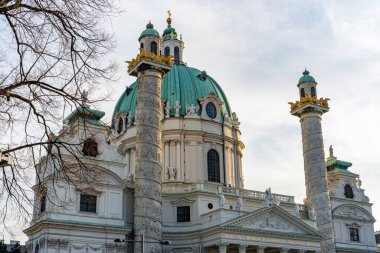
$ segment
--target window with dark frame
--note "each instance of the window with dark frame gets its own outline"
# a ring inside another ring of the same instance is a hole
[[[344,188],[344,194],[346,198],[348,198],[353,199],[354,197],[353,191],[351,186],[348,184],[346,184]]]
[[[300,96],[303,97],[305,97],[305,92],[304,88],[301,88],[300,92]]]
[[[41,196],[40,201],[40,213],[42,213],[46,211],[46,196],[45,194]]]
[[[207,158],[208,174],[208,181],[216,182],[220,182],[220,172],[219,159],[219,155],[217,151],[213,149],[210,149],[207,154]]]
[[[314,97],[316,96],[315,87],[311,87],[311,96]]]
[[[87,212],[96,213],[96,207],[97,197],[92,195],[81,194],[80,197],[80,211]]]
[[[177,222],[190,222],[190,206],[177,206]]]
[[[118,127],[117,132],[120,134],[123,129],[123,119],[121,116],[118,121]]]
[[[350,228],[350,235],[351,241],[358,242],[359,242],[359,229],[357,228]]]
[[[214,119],[215,119],[217,115],[217,111],[215,105],[211,102],[210,102],[206,104],[206,114],[207,114],[209,118]]]
[[[175,64],[177,64],[178,66],[180,58],[179,57],[179,48],[176,46],[174,49],[174,60]]]
[[[88,156],[95,157],[99,154],[98,151],[97,145],[96,141],[90,138],[86,140],[85,140],[83,144],[83,149],[82,151],[85,156]]]
[[[165,47],[164,52],[165,56],[169,56],[170,54],[170,48],[169,47]]]
[[[151,41],[151,52],[157,55],[157,44],[154,40],[152,43]]]

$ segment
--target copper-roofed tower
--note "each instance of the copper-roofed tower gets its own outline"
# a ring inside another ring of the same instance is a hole
[[[134,227],[135,241],[141,241],[145,238],[145,243],[141,243],[135,242],[134,252],[138,253],[142,252],[155,253],[161,252],[161,246],[159,243],[162,238],[162,204],[161,189],[162,167],[162,121],[161,86],[163,75],[170,70],[172,62],[170,57],[161,56],[159,50],[160,38],[157,31],[153,29],[153,25],[149,22],[139,39],[140,45],[140,52],[135,59],[128,62],[128,73],[137,77],[137,86],[136,127],[136,161],[134,213]]]
[[[321,115],[329,111],[328,103],[328,99],[317,98],[316,86],[317,84],[314,78],[309,75],[309,71],[305,70],[302,77],[299,80],[298,86],[300,94],[300,100],[294,103],[290,103],[291,107],[291,114],[300,118],[302,133],[303,152],[307,202],[310,219],[316,219],[317,227],[320,232],[326,237],[321,243],[321,249],[323,253],[331,253],[335,252],[334,234],[331,210],[331,204],[327,184],[327,172],[325,164],[325,157],[321,121]]]
[[[183,60],[182,56],[184,47],[184,43],[182,40],[182,35],[181,35],[179,40],[177,34],[177,33],[174,27],[171,26],[172,22],[171,13],[169,9],[168,14],[167,22],[168,26],[164,31],[162,36],[162,40],[161,51],[165,56],[172,56],[174,59],[174,63],[178,65],[182,64]]]

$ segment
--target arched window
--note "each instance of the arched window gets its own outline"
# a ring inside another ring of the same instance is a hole
[[[43,194],[40,199],[40,213],[41,213],[45,212],[46,208],[46,194]]]
[[[35,248],[35,249],[34,253],[39,253],[39,244],[37,244]]]
[[[124,129],[127,129],[128,125],[128,117],[125,117],[124,125]]]
[[[207,154],[208,177],[208,181],[216,182],[220,182],[220,173],[219,156],[217,151],[213,149],[210,149]]]
[[[180,61],[179,56],[179,48],[176,46],[174,49],[174,60],[175,64],[179,64],[179,59]]]
[[[301,88],[300,92],[300,96],[303,97],[305,96],[305,92],[304,88]]]
[[[170,48],[169,47],[165,47],[164,52],[165,56],[169,56],[170,54]]]
[[[118,121],[118,125],[117,130],[118,134],[119,132],[120,134],[123,129],[123,119],[121,116]]]
[[[353,191],[351,186],[348,184],[346,184],[344,188],[344,194],[346,198],[348,198],[353,199],[354,197]]]
[[[144,48],[144,44],[142,42],[140,45],[140,48]]]
[[[99,153],[98,154],[97,144],[94,139],[88,138],[90,139],[86,139],[83,144],[83,149],[82,151],[85,156],[87,156],[96,157]]]
[[[157,55],[157,44],[154,40],[152,43],[151,41],[151,52]]]
[[[311,96],[315,97],[316,96],[315,87],[311,87]]]

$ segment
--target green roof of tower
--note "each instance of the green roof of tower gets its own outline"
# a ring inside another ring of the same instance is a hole
[[[144,37],[149,36],[153,36],[158,38],[160,37],[158,31],[155,30],[153,25],[149,20],[149,22],[146,26],[146,28],[141,34],[139,38],[139,40]]]
[[[299,85],[300,83],[311,82],[316,83],[315,79],[310,74],[309,76],[310,72],[309,71],[305,69],[304,73],[303,71],[303,75],[299,80]]]

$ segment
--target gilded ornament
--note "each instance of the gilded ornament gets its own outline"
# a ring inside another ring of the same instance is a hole
[[[151,61],[163,64],[170,66],[172,65],[172,60],[171,56],[156,55],[156,54],[147,51],[142,48],[140,48],[140,52],[135,58],[130,61],[127,61],[128,65],[128,70],[130,70],[137,65],[140,61],[145,60]]]
[[[326,107],[330,106],[328,104],[329,98],[319,98],[319,99],[306,93],[304,97],[301,97],[300,101],[293,102],[289,102],[292,111],[299,108],[309,104],[312,104],[320,106]]]

